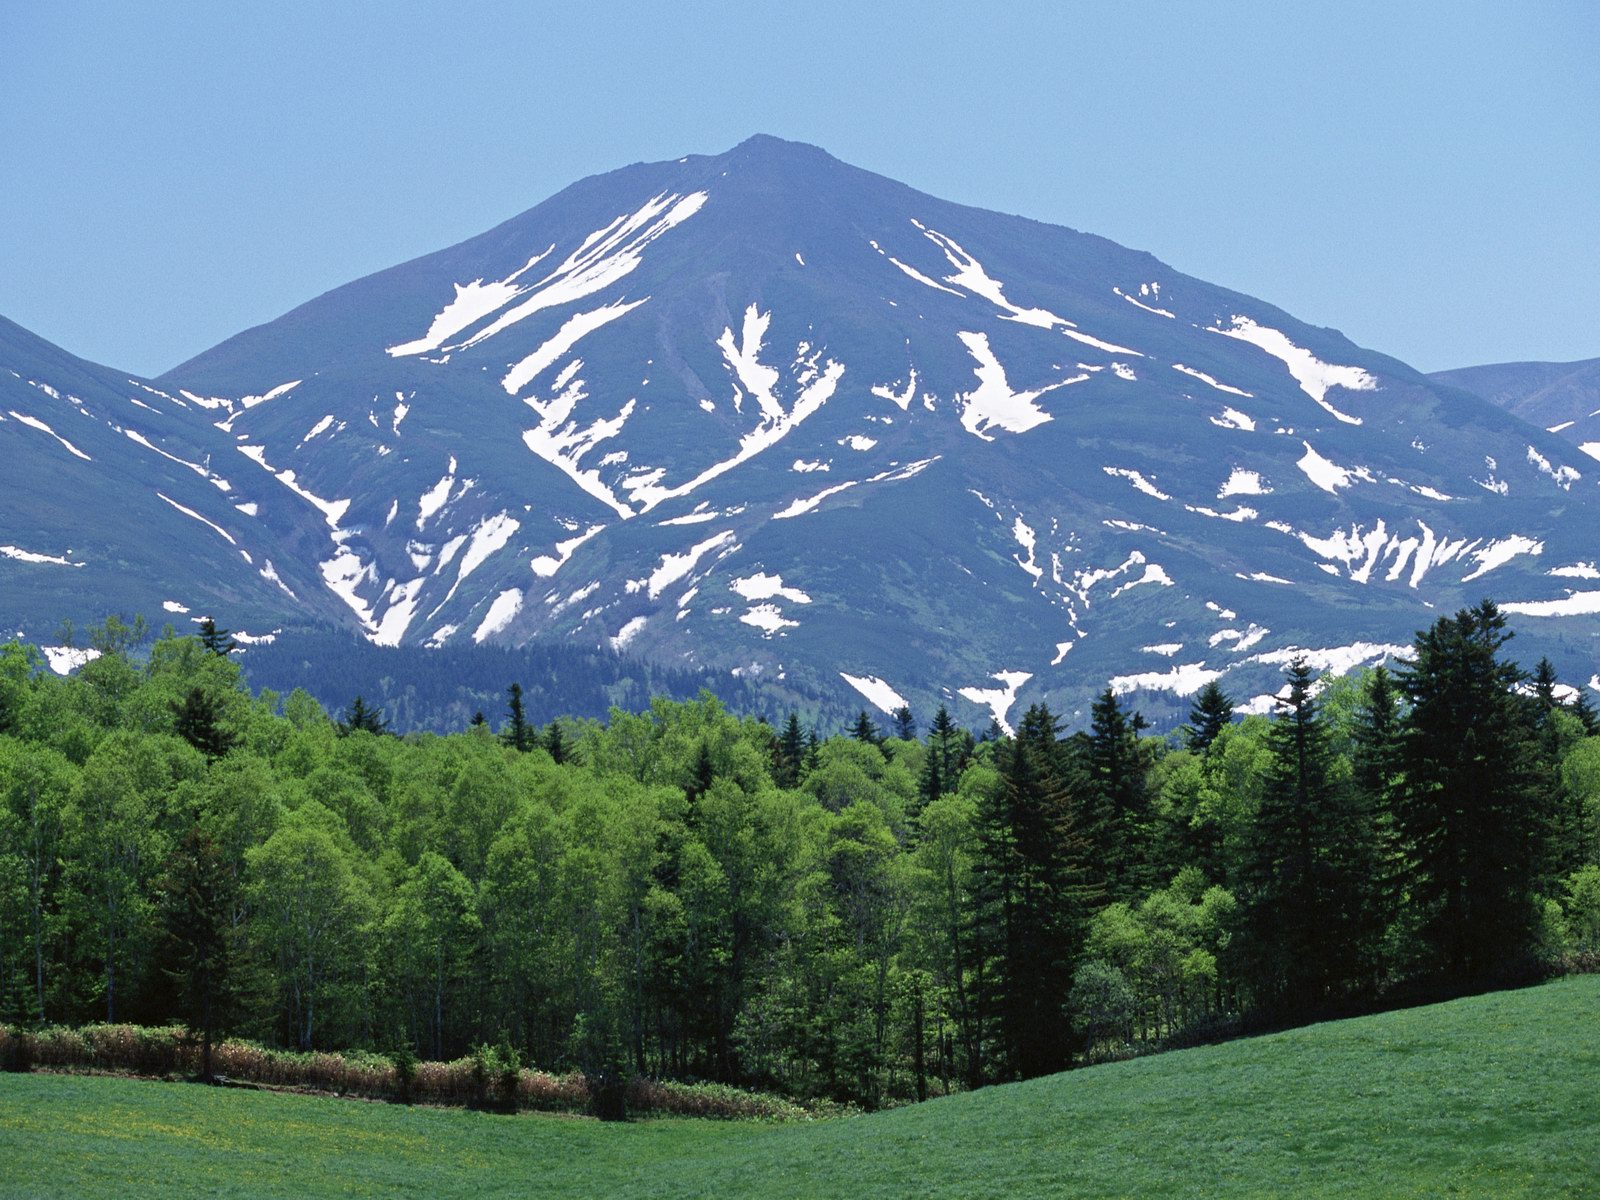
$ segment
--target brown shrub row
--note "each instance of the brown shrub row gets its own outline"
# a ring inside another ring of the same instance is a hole
[[[447,1062],[418,1061],[403,1068],[389,1057],[360,1052],[290,1052],[243,1041],[226,1040],[213,1045],[213,1072],[229,1082],[308,1090],[373,1100],[505,1109],[514,1107],[507,1093],[511,1076],[480,1055]],[[157,1078],[198,1074],[201,1055],[199,1043],[180,1026],[91,1025],[76,1029],[56,1026],[25,1030],[0,1024],[0,1071],[88,1070]],[[814,1115],[803,1107],[779,1097],[713,1084],[686,1084],[635,1077],[627,1086],[627,1109],[632,1114],[731,1119],[797,1119]],[[515,1072],[515,1109],[586,1114],[594,1105],[589,1081],[580,1073],[557,1075],[524,1068]]]

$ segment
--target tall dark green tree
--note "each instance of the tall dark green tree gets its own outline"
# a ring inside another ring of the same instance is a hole
[[[552,720],[546,728],[542,743],[554,762],[558,765],[565,763],[570,756],[570,748],[558,720]]]
[[[1147,891],[1152,883],[1149,856],[1152,828],[1151,799],[1146,779],[1147,759],[1137,737],[1144,724],[1140,715],[1123,710],[1114,691],[1108,687],[1092,706],[1088,750],[1088,780],[1089,826],[1086,832],[1095,845],[1097,857],[1104,867],[1107,898],[1112,901],[1130,901]]]
[[[359,731],[380,734],[388,732],[388,725],[379,709],[369,706],[361,695],[357,695],[347,709],[343,719],[337,723],[338,732],[342,736]]]
[[[1072,1044],[1066,1001],[1081,948],[1089,905],[1095,897],[1088,861],[1091,846],[1079,831],[1078,808],[1069,762],[1059,742],[1059,723],[1044,705],[1033,705],[1002,752],[1002,784],[980,807],[977,876],[977,943],[988,957],[980,1006],[993,1017],[992,1079],[1025,1078],[1062,1069],[1070,1060]]]
[[[882,738],[875,724],[870,717],[867,711],[863,709],[859,713],[857,718],[851,728],[851,735],[855,740],[869,744],[876,745],[881,743]]]
[[[914,740],[916,736],[916,725],[910,707],[903,705],[898,707],[890,714],[893,725],[893,736],[898,739],[907,741]]]
[[[235,984],[235,934],[231,921],[237,902],[236,876],[215,842],[197,826],[188,832],[171,854],[159,884],[163,938],[161,953],[162,969],[175,987],[176,1013],[201,1040],[201,1079],[213,1082],[212,1049],[217,1036],[226,1032],[238,1014]]]
[[[521,685],[514,681],[508,688],[508,719],[500,734],[503,742],[516,751],[526,753],[539,742],[534,727],[527,721]]]
[[[790,789],[797,787],[801,781],[806,748],[806,739],[797,714],[791,710],[782,732],[777,739],[773,768],[774,781],[780,787]]]
[[[228,630],[218,628],[213,618],[207,616],[200,622],[199,635],[204,646],[210,653],[223,657],[231,655],[239,646]]]
[[[237,735],[222,724],[222,705],[214,694],[203,687],[195,686],[190,689],[182,702],[170,702],[169,706],[173,714],[174,732],[204,754],[208,760],[214,761],[224,756],[237,740]]]
[[[1272,758],[1243,869],[1242,924],[1247,937],[1246,954],[1254,997],[1264,1008],[1283,1013],[1307,1012],[1340,997],[1357,981],[1369,977],[1365,966],[1373,952],[1367,908],[1373,859],[1371,831],[1364,824],[1351,787],[1335,776],[1328,732],[1312,696],[1313,675],[1303,656],[1295,658],[1287,669],[1287,694],[1279,699],[1268,739]]]
[[[1197,694],[1191,707],[1187,737],[1190,749],[1199,754],[1206,754],[1218,735],[1232,720],[1234,713],[1233,702],[1214,680],[1205,684]]]
[[[1423,965],[1461,981],[1485,979],[1516,965],[1525,955],[1534,921],[1533,877],[1542,849],[1538,806],[1529,792],[1535,748],[1524,701],[1515,691],[1524,677],[1518,666],[1498,656],[1509,635],[1504,617],[1491,600],[1437,621],[1416,637],[1413,662],[1400,672],[1400,685],[1410,705],[1403,738],[1404,779],[1397,815],[1411,864],[1410,897],[1419,916]]]
[[[1372,927],[1365,934],[1375,944],[1380,944],[1385,931],[1400,917],[1403,905],[1407,863],[1395,813],[1403,777],[1403,726],[1402,697],[1388,668],[1380,665],[1367,674],[1351,728],[1351,784],[1354,790],[1354,802],[1371,832],[1374,856],[1367,914]],[[1371,964],[1377,975],[1368,982],[1375,985],[1393,964],[1380,958]]]

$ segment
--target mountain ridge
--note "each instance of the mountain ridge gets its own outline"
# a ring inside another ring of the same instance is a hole
[[[1108,680],[1165,718],[1178,718],[1195,686],[1219,678],[1260,709],[1289,651],[1304,650],[1329,669],[1383,660],[1438,610],[1478,599],[1485,575],[1568,672],[1582,669],[1597,607],[1580,583],[1593,554],[1573,529],[1595,514],[1594,472],[1560,440],[1483,401],[1253,298],[1194,278],[1096,235],[936,199],[802,144],[759,135],[722,154],[631,166],[579,181],[480,235],[341,286],[197,356],[153,381],[225,460],[238,500],[297,528],[297,558],[340,620],[378,642],[418,645],[565,638],[761,682],[780,702],[954,707],[969,724],[1043,698],[1072,718]],[[259,532],[229,517],[231,537]]]

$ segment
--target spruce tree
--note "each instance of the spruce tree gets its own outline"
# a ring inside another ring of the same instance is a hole
[[[1247,934],[1243,954],[1257,1003],[1270,1011],[1293,1013],[1311,1011],[1340,996],[1368,977],[1367,964],[1374,950],[1367,910],[1373,860],[1371,835],[1349,790],[1335,775],[1327,730],[1312,696],[1313,674],[1302,656],[1287,667],[1288,694],[1279,699],[1267,742],[1272,756],[1260,805],[1249,840],[1243,874],[1242,923]]]
[[[519,752],[526,752],[532,749],[537,742],[535,731],[526,718],[522,689],[520,683],[514,682],[508,687],[508,720],[500,735],[504,744]]]
[[[236,1014],[234,932],[232,920],[237,898],[236,876],[215,842],[197,827],[190,830],[170,856],[159,884],[163,939],[159,949],[161,967],[176,989],[177,1013],[192,1032],[201,1036],[201,1079],[212,1083],[212,1046],[218,1035],[227,1031]]]
[[[1088,906],[1095,897],[1088,868],[1089,844],[1079,831],[1078,805],[1067,759],[1058,742],[1059,723],[1044,705],[1033,705],[1001,754],[1002,786],[980,803],[975,940],[988,957],[979,1006],[993,1017],[996,1050],[993,1074],[1000,1078],[1026,1078],[1062,1069],[1070,1060],[1072,1039],[1065,1006],[1086,926]]]
[[[774,767],[774,781],[780,788],[791,789],[799,786],[807,742],[796,712],[791,711],[783,730],[778,739]]]
[[[1232,720],[1234,712],[1233,702],[1214,680],[1205,684],[1197,694],[1191,708],[1190,723],[1187,729],[1187,738],[1190,750],[1203,755],[1207,753],[1218,735]]]
[[[851,729],[851,735],[855,740],[872,745],[879,745],[882,740],[876,726],[864,708],[859,714]]]
[[[345,736],[358,731],[380,734],[388,732],[388,726],[379,709],[369,707],[362,696],[358,694],[347,709],[344,717],[336,726],[339,736]]]
[[[168,702],[174,718],[174,732],[204,754],[208,760],[214,761],[224,756],[237,740],[236,735],[222,726],[220,719],[222,710],[219,701],[205,689],[197,686],[190,689],[183,702]]]
[[[565,763],[570,756],[570,751],[559,721],[553,719],[546,728],[542,743],[544,747],[554,762],[558,765]]]
[[[1149,867],[1149,843],[1152,835],[1151,801],[1147,785],[1145,756],[1137,737],[1144,724],[1140,715],[1124,712],[1114,691],[1109,686],[1092,706],[1088,753],[1090,818],[1087,831],[1105,872],[1107,898],[1112,901],[1132,901],[1148,890],[1152,882]]]
[[[1516,665],[1497,657],[1508,638],[1504,617],[1491,600],[1437,621],[1416,637],[1413,662],[1400,672],[1400,684],[1410,704],[1403,737],[1404,779],[1397,816],[1412,867],[1409,894],[1419,918],[1423,963],[1458,981],[1483,980],[1514,966],[1525,956],[1534,924],[1533,872],[1542,850],[1538,840],[1542,832],[1528,784],[1533,775],[1533,742],[1525,705],[1515,690],[1525,677]]]
[[[1367,914],[1370,926],[1365,935],[1376,945],[1380,945],[1384,934],[1401,914],[1404,892],[1405,854],[1397,823],[1396,810],[1403,769],[1401,696],[1391,673],[1381,665],[1367,674],[1351,732],[1352,746],[1350,755],[1354,801],[1372,834],[1374,861]],[[1375,959],[1373,984],[1391,964]]]
[[[226,629],[219,629],[212,618],[207,616],[200,622],[199,635],[204,646],[211,653],[226,658],[238,648],[237,643]]]
[[[895,709],[890,715],[894,729],[893,736],[898,739],[907,741],[916,740],[916,727],[912,712],[908,706],[903,705]]]

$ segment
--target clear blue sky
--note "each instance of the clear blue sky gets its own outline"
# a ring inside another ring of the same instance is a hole
[[[86,357],[151,374],[347,280],[477,234],[580,177],[630,162],[724,150],[757,130],[821,145],[843,159],[951,199],[1070,225],[1155,253],[1179,269],[1261,297],[1425,369],[1511,359],[1575,359],[1600,355],[1600,3],[1475,3],[973,2],[512,3],[297,2],[161,3],[0,0],[0,313]]]

